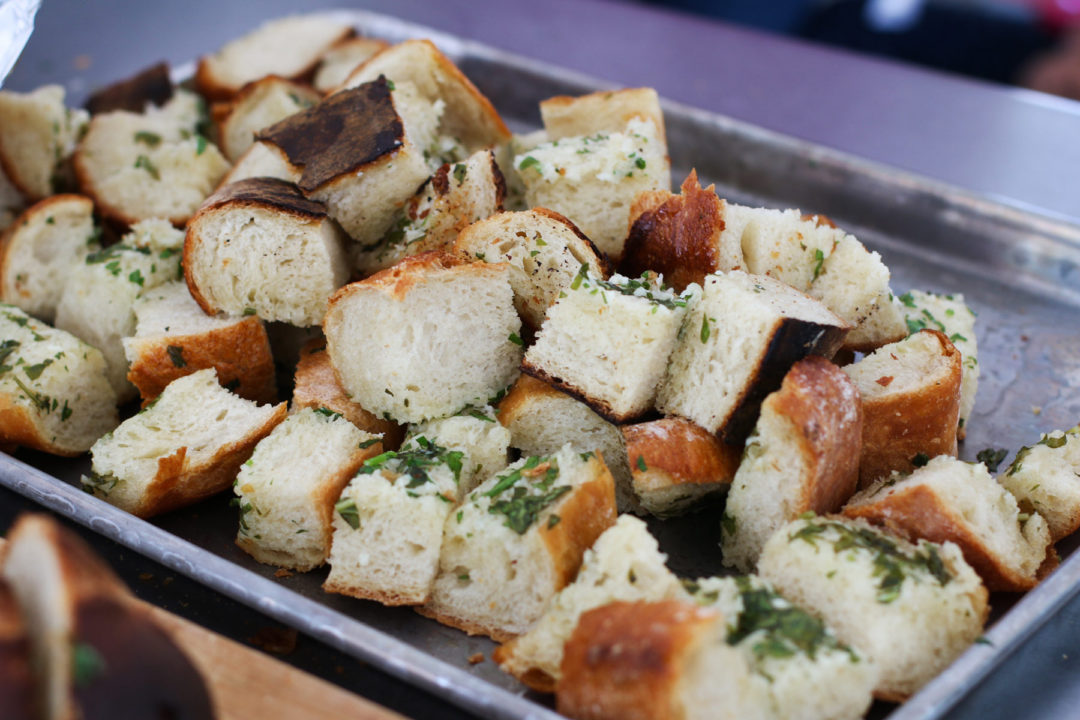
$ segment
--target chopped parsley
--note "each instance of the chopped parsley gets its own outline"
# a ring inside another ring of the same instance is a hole
[[[1016,457],[1007,472],[1007,476],[1012,476],[1021,469],[1023,461],[1035,446],[1044,445],[1052,449],[1057,449],[1065,446],[1068,441],[1070,435],[1075,435],[1080,429],[1080,425],[1078,427],[1068,431],[1060,436],[1052,436],[1048,434],[1043,434],[1040,440],[1032,446],[1024,446],[1018,452]]]
[[[387,451],[365,461],[357,474],[373,474],[383,470],[409,477],[406,488],[412,490],[433,482],[428,471],[437,466],[444,465],[451,470],[455,483],[459,481],[463,465],[464,453],[460,451],[453,451],[440,446],[422,435],[411,440],[416,445],[397,451]]]
[[[522,159],[518,166],[518,170],[524,170],[531,167],[536,168],[539,173],[539,169],[540,161],[532,156],[527,156]]]
[[[314,409],[314,412],[330,419],[333,419],[342,417],[341,414],[328,408],[324,407],[319,407]]]
[[[45,369],[47,367],[52,364],[53,360],[54,359],[48,358],[41,362],[33,365],[24,366],[24,372],[30,380],[37,380]]]
[[[145,280],[140,270],[136,269],[128,275],[128,280],[131,282],[140,286],[143,286]]]
[[[151,148],[155,148],[161,143],[162,139],[160,135],[156,133],[148,131],[139,131],[134,134],[135,142],[144,144]]]
[[[207,138],[200,134],[201,135],[196,135],[196,156],[201,156],[206,149],[208,144]]]
[[[552,457],[530,456],[522,466],[497,477],[497,483],[483,495],[493,499],[488,509],[490,514],[500,514],[506,517],[503,525],[523,536],[535,522],[544,509],[573,488],[569,485],[553,486],[559,475],[557,460]],[[554,527],[550,517],[547,526]]]
[[[997,449],[993,448],[986,448],[976,453],[976,459],[984,464],[990,472],[996,472],[1001,463],[1008,453],[1007,449],[1001,448]]]
[[[172,345],[167,345],[167,353],[171,361],[175,367],[180,368],[186,367],[187,363],[183,356],[183,350],[182,346]]]
[[[460,163],[453,166],[452,174],[459,186],[463,183],[466,176],[467,166]]]
[[[157,167],[153,163],[148,156],[139,153],[133,167],[144,169],[154,180],[160,180],[160,173]]]
[[[816,280],[819,276],[822,270],[824,259],[825,261],[825,256],[823,252],[819,247],[814,252],[814,267],[812,280]]]
[[[335,505],[335,510],[348,525],[354,530],[360,529],[360,520],[359,511],[354,498],[347,498],[338,501]]]
[[[642,472],[647,472],[648,468],[645,461],[644,456],[639,454],[637,458],[636,465],[638,469]]]
[[[930,459],[929,455],[925,453],[920,452],[913,456],[910,461],[915,467],[924,467],[929,463]]]
[[[703,317],[702,327],[700,333],[700,339],[702,343],[706,343],[709,339],[711,332],[709,325],[708,317]]]
[[[71,669],[73,682],[77,688],[85,688],[106,672],[106,664],[104,659],[94,647],[87,643],[75,642],[72,647],[71,661],[72,665]]]
[[[510,342],[520,346],[525,345],[521,337],[515,333],[511,333],[508,338]]]

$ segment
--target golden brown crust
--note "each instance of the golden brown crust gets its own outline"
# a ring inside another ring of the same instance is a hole
[[[277,400],[274,362],[265,326],[257,317],[250,316],[231,325],[197,334],[137,340],[135,344],[137,355],[130,365],[127,377],[139,391],[144,407],[161,393],[170,382],[205,368],[216,368],[219,383],[239,396],[261,403],[271,403]],[[177,347],[185,365],[177,366],[174,359]]]
[[[130,511],[138,517],[147,518],[197,502],[228,488],[236,477],[240,467],[250,456],[256,444],[273,430],[287,415],[287,403],[281,403],[274,408],[274,412],[264,423],[241,440],[223,445],[212,459],[200,466],[190,466],[186,459],[187,447],[181,447],[173,454],[159,459],[155,477],[147,484],[137,505]]]
[[[617,602],[590,610],[583,614],[565,647],[557,693],[557,711],[576,720],[680,720],[687,715],[679,691],[684,674],[697,649],[711,638],[711,631],[722,618],[718,612],[680,601],[671,600],[656,602]]]
[[[30,668],[30,648],[22,616],[9,587],[6,582],[0,579],[0,706],[4,712],[4,717],[10,720],[30,720],[37,716],[34,712],[34,685]]]
[[[939,341],[948,369],[943,377],[928,378],[925,384],[909,392],[862,397],[863,417],[862,456],[860,462],[860,488],[864,488],[893,471],[910,472],[916,467],[912,461],[920,453],[930,458],[944,454],[955,456],[957,452],[957,433],[962,373],[962,356],[944,334],[935,330],[921,330],[933,334]],[[877,382],[886,388],[891,378],[883,377]]]
[[[326,338],[314,338],[301,349],[300,358],[295,371],[292,404],[293,411],[307,407],[317,408],[324,407],[340,414],[361,430],[382,435],[382,447],[387,450],[396,450],[404,439],[405,427],[394,422],[379,418],[349,398],[340,383],[325,348]]]
[[[650,120],[654,123],[661,143],[666,143],[664,119],[655,90],[651,88],[627,88],[615,91],[599,91],[580,96],[556,96],[540,102],[540,109],[545,129],[550,139],[579,135],[587,135],[599,132],[621,132],[633,118],[642,118]]]
[[[19,297],[9,297],[7,276],[11,270],[8,254],[20,231],[24,228],[41,222],[45,222],[56,206],[71,202],[76,202],[83,205],[88,216],[93,212],[93,201],[88,197],[76,194],[56,194],[39,201],[22,211],[19,215],[0,235],[0,301],[17,304],[18,299],[30,297],[29,293],[19,289],[19,282],[14,282],[14,294]]]
[[[94,91],[83,105],[92,115],[121,110],[136,113],[144,112],[148,103],[160,107],[173,97],[173,86],[169,72],[169,64],[163,61],[144,69],[130,77]]]
[[[677,486],[711,484],[723,485],[731,483],[739,464],[743,448],[721,442],[716,436],[685,418],[671,417],[620,427],[625,441],[635,492],[646,493]]]
[[[543,525],[539,531],[551,558],[554,571],[554,588],[557,592],[574,580],[580,567],[585,550],[589,549],[604,531],[615,524],[617,516],[614,489],[614,479],[599,453],[589,460],[593,477],[578,487],[558,508],[559,522],[553,526]]]
[[[705,276],[718,270],[729,270],[720,266],[719,239],[724,229],[723,206],[712,184],[703,190],[693,169],[682,185],[680,195],[659,191],[648,191],[639,195],[631,209],[629,233],[620,262],[620,273],[630,277],[636,277],[648,270],[663,274],[666,283],[680,293],[691,283],[703,283]]]
[[[415,593],[405,593],[392,590],[379,590],[366,586],[359,586],[346,582],[332,581],[328,578],[322,585],[323,591],[344,595],[355,598],[375,601],[386,606],[421,606],[429,599],[430,591]]]
[[[498,643],[505,643],[517,636],[499,628],[475,622],[470,619],[466,619],[451,615],[441,613],[429,604],[422,604],[412,607],[418,614],[436,621],[440,624],[460,630],[471,636],[486,636]]]
[[[72,450],[59,447],[47,440],[44,435],[40,426],[34,422],[34,417],[26,407],[15,402],[13,397],[0,393],[0,442],[30,448],[51,454],[68,457],[75,457],[83,454],[84,450]]]
[[[548,397],[556,398],[566,395],[546,383],[527,374],[522,374],[498,404],[496,417],[504,427],[511,427],[520,415],[530,413],[532,404],[537,398]]]
[[[467,271],[472,273],[498,275],[502,273],[503,264],[469,263],[464,259],[444,251],[436,250],[404,258],[393,266],[378,272],[362,280],[348,284],[337,290],[330,298],[328,304],[330,308],[355,292],[371,289],[375,289],[388,295],[395,300],[402,301],[414,285],[425,280],[429,276],[464,265],[468,265]],[[327,316],[333,315],[328,309]]]

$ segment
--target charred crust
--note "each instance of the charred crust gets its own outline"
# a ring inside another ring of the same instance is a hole
[[[129,78],[117,82],[95,91],[89,96],[84,105],[85,109],[93,115],[120,110],[142,114],[148,102],[160,107],[173,97],[174,89],[169,73],[169,64],[163,61],[141,71]]]
[[[495,195],[496,203],[495,208],[496,212],[502,212],[504,209],[504,205],[507,189],[505,178],[498,164],[495,159],[494,154],[489,151],[489,157],[491,168],[491,174],[495,187]]]
[[[255,139],[270,142],[282,150],[291,164],[302,171],[298,186],[305,192],[312,192],[339,177],[357,171],[383,157],[394,153],[405,144],[404,125],[394,106],[389,83],[382,75],[377,80],[331,95],[315,106],[284,119],[257,134]]]
[[[440,196],[444,196],[448,193],[450,188],[449,181],[450,164],[442,164],[430,179],[432,187],[436,194]]]
[[[207,199],[200,210],[199,214],[226,206],[272,208],[292,215],[319,220],[326,217],[326,210],[323,204],[306,198],[295,184],[284,180],[268,177],[255,177],[241,180],[225,185]]]

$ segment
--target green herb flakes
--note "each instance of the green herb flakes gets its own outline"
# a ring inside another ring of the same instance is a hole
[[[167,353],[171,361],[175,367],[180,368],[186,367],[187,363],[183,356],[183,350],[182,346],[172,345],[167,345]]]
[[[160,174],[158,168],[153,163],[148,156],[142,154],[138,155],[134,164],[134,167],[143,169],[155,180],[160,180]]]
[[[986,448],[976,453],[976,459],[984,464],[990,472],[996,472],[1001,463],[1008,453],[1007,449],[1001,448],[997,449],[993,448]]]
[[[86,688],[107,671],[107,667],[104,659],[95,648],[87,643],[75,642],[72,647],[71,661],[72,665],[71,672],[72,680],[77,688]]]
[[[139,131],[134,134],[135,142],[144,144],[151,148],[155,148],[161,143],[162,139],[160,135],[156,133],[148,131]]]
[[[347,498],[338,501],[335,505],[335,510],[348,525],[354,530],[360,529],[360,517],[358,508],[356,502],[353,498]]]

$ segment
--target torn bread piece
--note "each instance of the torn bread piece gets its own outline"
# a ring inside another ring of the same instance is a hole
[[[442,165],[414,196],[405,203],[391,229],[375,248],[359,248],[354,254],[353,266],[364,276],[389,267],[405,257],[435,250],[451,251],[459,234],[464,229],[501,211],[506,184],[491,151],[483,150],[458,163]]]
[[[900,341],[909,334],[900,300],[889,289],[882,292],[877,299],[876,304],[864,320],[850,332],[845,341],[844,350],[868,354],[885,345]]]
[[[1040,568],[1046,560],[1051,538],[1046,521],[1037,513],[1021,513],[1016,499],[992,477],[982,463],[968,463],[943,455],[934,458],[908,475],[895,474],[879,481],[852,498],[843,511],[844,515],[863,519],[914,539],[924,539],[939,543],[951,541],[960,547],[966,560],[980,575],[990,591],[1026,591],[1038,584]]]
[[[817,301],[772,278],[734,271],[707,275],[701,300],[691,301],[663,382],[657,393],[656,407],[662,412],[688,418],[729,443],[739,443],[749,435],[764,397],[779,387],[785,374],[796,361],[810,354],[830,358],[840,346],[850,326]]]
[[[938,330],[946,335],[961,354],[961,381],[958,438],[964,439],[974,406],[980,372],[975,322],[976,318],[975,312],[966,305],[962,294],[940,294],[913,290],[898,297],[908,331],[915,332],[924,329]]]
[[[0,171],[27,201],[34,202],[44,199],[62,189],[65,172],[64,166],[86,126],[88,115],[85,111],[65,108],[65,91],[60,85],[46,85],[26,94],[0,90]]]
[[[106,376],[106,362],[101,353],[69,333],[55,329],[29,316],[14,306],[0,303],[0,441],[57,455],[76,456],[87,451],[99,437],[113,429],[119,422],[116,406],[116,395]]]
[[[722,548],[724,565],[744,573],[752,572],[765,543],[779,527],[807,512],[828,513],[837,511],[855,493],[858,483],[863,420],[859,394],[854,382],[840,369],[821,357],[811,356],[797,362],[786,375],[780,388],[765,399],[754,432],[748,440],[729,493],[722,520]]]
[[[630,121],[636,118],[647,119],[657,128],[660,139],[666,142],[664,127],[664,117],[656,91],[651,88],[626,88],[614,91],[600,91],[579,96],[556,96],[540,102],[539,107],[542,121],[547,137],[552,140],[593,134],[599,132],[615,132],[625,128]]]
[[[0,578],[0,705],[5,711],[5,717],[11,720],[34,720],[40,716],[34,712],[36,684],[31,669],[31,653],[25,616],[19,609],[10,586],[6,580]]]
[[[605,280],[590,273],[587,265],[582,265],[574,278],[549,310],[534,343],[526,350],[521,369],[578,397],[610,421],[620,423],[639,418],[652,408],[657,386],[663,378],[689,303],[700,294],[700,286],[692,285],[679,295],[664,286],[662,277],[647,273],[638,279],[614,275]]]
[[[286,17],[266,22],[242,37],[233,39],[214,53],[200,58],[194,79],[197,90],[209,100],[227,100],[248,83],[269,75],[275,75],[292,80],[305,80],[314,71],[320,59],[327,50],[354,34],[353,27],[325,16],[311,15]]]
[[[585,551],[580,569],[574,581],[554,596],[541,617],[528,631],[498,648],[493,657],[503,670],[513,675],[531,688],[543,692],[554,692],[560,680],[564,646],[584,612],[617,601],[654,601],[682,597],[683,591],[678,578],[665,567],[666,555],[660,552],[658,543],[641,520],[624,514],[597,539],[593,547]]]
[[[92,200],[79,195],[64,194],[50,197],[35,204],[22,213],[0,238],[0,300],[13,304],[48,323],[54,322],[68,274],[90,254],[100,249],[99,232],[94,223]]]
[[[315,105],[321,98],[320,94],[308,87],[277,76],[267,76],[246,84],[229,102],[217,103],[212,107],[212,116],[217,129],[220,150],[231,163],[236,163],[255,141],[255,135],[263,129],[300,111]]]
[[[463,466],[463,452],[446,448],[420,434],[397,451],[388,451],[366,460],[341,494],[333,515],[334,536],[328,561],[332,569],[323,585],[324,590],[358,598],[375,600],[387,605],[417,605],[429,599],[438,569],[444,524],[460,498],[459,483]]]
[[[841,641],[863,652],[880,670],[874,696],[897,703],[914,693],[946,667],[981,635],[988,614],[987,591],[977,573],[966,563],[960,548],[949,542],[940,545],[922,540],[915,544],[872,527],[866,521],[831,517],[807,517],[785,525],[768,540],[758,564],[759,574],[786,598],[824,620]]]
[[[312,84],[315,89],[323,94],[331,92],[343,84],[350,73],[375,54],[389,47],[388,43],[381,39],[365,37],[353,37],[340,42],[323,53],[313,79]]]
[[[409,427],[404,447],[415,445],[417,438],[423,437],[440,446],[463,453],[457,479],[459,497],[463,496],[508,465],[511,432],[496,420],[496,411],[489,405],[467,407],[455,415],[426,421]]]
[[[170,75],[169,63],[162,61],[144,69],[129,77],[94,91],[88,97],[84,104],[85,109],[93,115],[120,110],[136,113],[143,112],[149,104],[160,108],[174,97],[174,88]]]
[[[525,457],[475,489],[448,518],[445,525],[438,573],[429,602],[417,609],[424,615],[472,634],[485,634],[500,642],[526,631],[540,617],[552,597],[576,577],[584,552],[616,519],[613,480],[602,460],[590,453],[581,454],[567,446],[553,455]]]
[[[715,609],[700,607],[683,599],[653,602],[616,602],[584,612],[565,647],[556,699],[558,712],[577,720],[645,720],[653,717],[668,720],[765,720],[773,717],[766,679],[752,672],[741,651],[725,642],[726,625],[731,620]]]
[[[134,515],[145,518],[192,504],[224,490],[232,484],[242,463],[248,459],[257,443],[272,431],[286,416],[286,404],[260,406],[238,397],[219,385],[215,369],[205,369],[173,381],[152,404],[97,441],[91,449],[93,471],[81,479],[85,490]]]
[[[223,312],[234,315],[255,314],[268,321],[280,321],[303,327],[321,324],[330,296],[347,281],[346,236],[328,216],[322,204],[306,199],[294,184],[271,178],[251,178],[224,187],[209,197],[189,223],[184,246],[184,272],[191,294],[208,315]]]
[[[455,413],[466,405],[481,405],[515,381],[522,353],[519,319],[513,307],[509,265],[467,262],[447,253],[434,252],[411,257],[362,281],[349,284],[333,295],[323,326],[330,358],[347,395],[373,414],[400,422],[418,422]]]
[[[539,328],[549,308],[570,285],[583,265],[587,265],[593,274],[602,279],[609,277],[606,260],[595,245],[569,220],[556,212],[541,207],[525,211],[499,213],[465,228],[458,236],[454,246],[455,253],[472,261],[509,263],[514,269],[511,276],[517,310],[532,329]]]
[[[961,378],[961,355],[944,334],[933,329],[918,332],[902,341],[884,346],[861,360],[843,368],[858,387],[863,409],[863,435],[860,465],[860,487],[864,487],[894,471],[909,472],[932,457],[957,454],[957,432]]]
[[[174,380],[206,368],[214,368],[222,386],[243,398],[263,403],[275,402],[277,396],[274,364],[266,328],[256,315],[233,316],[207,315],[197,304],[182,281],[173,281],[142,293],[132,305],[136,325],[128,337],[121,340],[129,368],[127,378],[138,390],[144,406],[154,400]]]
[[[583,402],[541,380],[522,374],[499,404],[497,416],[500,423],[509,429],[511,434],[511,446],[526,455],[551,455],[567,444],[579,452],[595,452],[601,455],[614,478],[616,500],[619,512],[641,512],[632,488],[632,476],[627,457],[627,449],[619,427],[605,420]]]
[[[1045,518],[1049,528],[1052,542],[1057,542],[1080,528],[1080,425],[1066,431],[1057,430],[1043,435],[1034,445],[1021,448],[1013,462],[997,479],[1017,500],[1023,513],[1037,513]]]
[[[0,167],[0,232],[8,229],[25,207],[25,201],[23,197],[6,176]]]
[[[632,480],[632,492],[644,510],[658,517],[666,518],[684,514],[704,505],[707,501],[726,493],[739,465],[742,448],[722,442],[713,434],[685,418],[671,417],[620,427]]]
[[[211,697],[196,667],[166,632],[158,626],[144,607],[137,606],[122,583],[80,538],[45,515],[22,515],[12,528],[3,572],[26,619],[38,683],[37,704],[40,716],[58,720],[74,718],[134,718],[167,717],[177,720],[196,720],[214,717]],[[5,719],[13,708],[4,704]]]
[[[360,430],[340,415],[325,408],[307,408],[294,413],[277,425],[270,434],[258,443],[249,459],[241,466],[233,486],[240,517],[236,544],[260,562],[300,571],[307,571],[320,566],[327,560],[330,552],[334,506],[345,487],[364,461],[383,452],[378,437]]]
[[[239,157],[236,163],[223,177],[216,190],[219,190],[226,185],[246,179],[260,177],[271,177],[295,183],[300,179],[301,172],[290,164],[283,151],[273,144],[257,140]]]
[[[297,184],[306,196],[326,205],[328,214],[360,245],[369,246],[379,241],[391,227],[400,207],[430,175],[432,169],[423,151],[435,137],[442,106],[420,96],[415,87],[407,83],[392,84],[384,77],[334,94],[312,108],[295,114],[261,131],[256,138],[276,146],[299,173]]]

